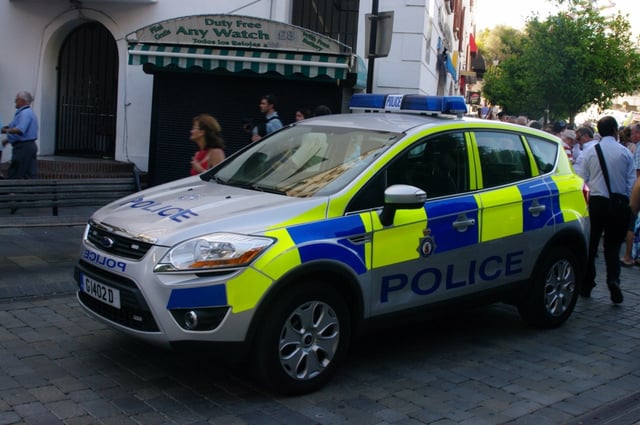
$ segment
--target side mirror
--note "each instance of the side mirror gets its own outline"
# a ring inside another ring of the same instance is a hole
[[[416,209],[423,208],[427,197],[426,192],[416,187],[408,185],[392,185],[385,190],[384,195],[384,205],[380,215],[381,222],[384,226],[388,226],[392,224],[397,209]]]

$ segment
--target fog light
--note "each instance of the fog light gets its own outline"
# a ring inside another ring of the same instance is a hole
[[[198,317],[195,311],[192,310],[187,312],[184,316],[184,322],[186,329],[191,330],[193,330],[197,328],[198,324]]]
[[[185,308],[179,309],[174,309],[170,310],[171,314],[176,322],[182,329],[190,331],[209,331],[214,329],[219,326],[222,321],[230,310],[229,306],[223,306],[221,307]]]

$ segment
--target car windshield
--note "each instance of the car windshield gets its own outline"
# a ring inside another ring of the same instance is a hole
[[[292,126],[276,133],[226,161],[217,172],[209,177],[219,183],[298,197],[323,196],[330,195],[343,188],[377,158],[380,153],[400,138],[401,134],[381,131],[335,127],[306,125]]]

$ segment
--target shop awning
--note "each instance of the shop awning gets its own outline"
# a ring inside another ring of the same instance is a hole
[[[284,76],[299,75],[311,78],[324,76],[333,79],[345,79],[351,65],[351,55],[319,54],[304,52],[209,48],[205,47],[158,45],[140,43],[129,46],[129,65],[151,64],[161,68],[172,66],[186,70],[190,68],[198,68],[209,71],[221,69],[231,72],[251,71],[260,74],[274,72]]]

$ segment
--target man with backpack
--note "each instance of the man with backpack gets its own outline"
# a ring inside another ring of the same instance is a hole
[[[276,97],[272,94],[268,94],[261,97],[259,106],[262,114],[264,114],[264,119],[257,122],[252,131],[251,141],[255,142],[261,139],[266,135],[283,127],[283,125],[278,115],[276,108]]]

